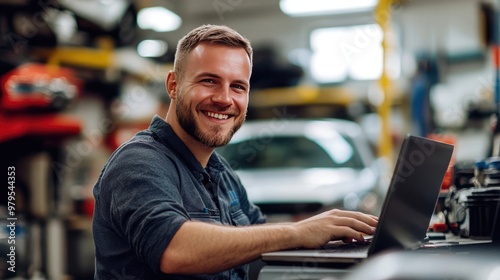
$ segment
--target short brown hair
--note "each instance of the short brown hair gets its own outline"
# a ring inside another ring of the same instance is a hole
[[[184,66],[184,59],[194,48],[202,42],[207,42],[211,44],[217,44],[235,47],[242,47],[247,53],[250,60],[250,65],[252,65],[253,57],[253,51],[251,46],[249,40],[244,37],[234,30],[224,25],[213,25],[207,24],[198,27],[192,30],[179,41],[177,46],[174,63],[174,71],[178,74],[182,73]]]

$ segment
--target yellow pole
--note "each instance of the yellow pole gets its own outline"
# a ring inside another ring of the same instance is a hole
[[[378,155],[392,161],[392,145],[390,125],[391,101],[392,96],[391,93],[392,87],[391,89],[392,84],[387,72],[387,58],[388,50],[390,47],[390,40],[387,38],[390,31],[391,17],[391,7],[393,0],[379,0],[378,4],[375,10],[374,16],[376,21],[382,29],[383,37],[382,41],[383,55],[383,69],[379,84],[383,96],[382,101],[378,108],[378,113],[381,120],[381,131],[378,148]]]

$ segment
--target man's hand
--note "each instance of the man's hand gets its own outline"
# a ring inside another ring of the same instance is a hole
[[[317,215],[296,223],[295,226],[302,241],[302,247],[309,248],[316,248],[323,245],[332,240],[338,240],[342,239],[346,242],[350,242],[353,240],[364,241],[364,235],[371,235],[373,234],[378,223],[378,218],[374,216],[366,214],[360,212],[346,211],[335,209]]]
[[[363,235],[372,235],[378,222],[377,217],[359,212],[336,210],[330,210],[296,223],[274,223],[242,227],[226,226],[193,221],[187,221],[179,229],[163,253],[160,268],[163,273],[186,274],[193,274],[214,273],[249,262],[259,257],[262,253],[299,247],[312,248],[317,248],[332,240],[343,240],[347,242],[354,240],[364,241]]]

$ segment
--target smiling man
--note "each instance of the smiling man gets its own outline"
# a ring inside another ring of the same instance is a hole
[[[316,248],[331,240],[342,239],[346,241],[363,240],[363,234],[373,234],[377,221],[376,217],[357,212],[331,210],[297,223],[267,224],[259,208],[250,202],[239,179],[224,159],[214,152],[215,148],[227,144],[244,122],[248,104],[252,63],[252,49],[247,39],[226,26],[204,25],[191,31],[178,43],[173,71],[169,72],[166,81],[166,88],[171,100],[169,111],[165,120],[155,115],[148,129],[140,132],[116,150],[106,164],[94,188],[95,204],[93,226],[96,260],[95,279],[208,279],[248,279],[248,264],[265,252],[298,247]]]
[[[226,145],[230,140],[233,134],[240,128],[244,121],[248,104],[249,82],[251,71],[251,50],[223,45],[202,42],[190,52],[189,56],[185,55],[181,60],[184,65],[180,66],[178,61],[174,67],[174,71],[168,73],[166,84],[172,102],[167,117],[167,121],[172,127],[176,133],[191,149],[202,165],[206,165],[209,158],[214,148]]]

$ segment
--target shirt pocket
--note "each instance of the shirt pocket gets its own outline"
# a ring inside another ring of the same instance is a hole
[[[194,220],[211,223],[216,223],[221,224],[220,216],[218,215],[211,215],[210,213],[202,212],[188,212],[189,217],[193,220]]]
[[[232,206],[230,209],[230,214],[232,222],[234,225],[239,226],[250,225],[250,221],[247,215],[243,212],[241,208]]]

